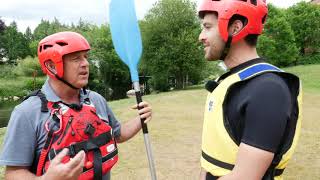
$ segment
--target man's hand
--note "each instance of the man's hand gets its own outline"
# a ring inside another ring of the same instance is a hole
[[[148,102],[142,102],[140,104],[139,102],[139,107],[141,107],[142,108],[138,111],[139,115],[133,119],[132,119],[125,123],[121,126],[121,132],[119,137],[117,137],[117,142],[120,143],[124,142],[130,139],[135,135],[138,133],[141,128],[141,119],[145,118],[146,120],[143,122],[145,123],[149,122],[151,120],[152,116],[152,109]],[[130,108],[134,109],[138,109],[137,106],[138,105],[135,105]]]
[[[70,159],[70,161],[66,163],[62,163],[63,158],[67,155],[68,151],[68,149],[63,149],[51,162],[51,163],[47,171],[41,178],[41,179],[46,180],[77,180],[80,174],[82,173],[85,159],[85,155],[84,151],[80,151],[74,158]]]
[[[139,114],[141,119],[145,118],[146,120],[145,119],[144,123],[148,123],[152,118],[152,109],[148,102],[141,102],[140,104],[139,102],[139,107],[141,107],[141,108],[138,112]],[[137,105],[133,105],[135,106],[132,106],[132,109],[137,109]]]

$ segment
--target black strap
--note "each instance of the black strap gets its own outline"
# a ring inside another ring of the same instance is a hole
[[[216,165],[217,166],[225,169],[232,170],[234,167],[234,165],[224,162],[223,162],[212,157],[211,157],[204,152],[202,150],[202,157],[206,160],[212,164]]]
[[[101,162],[103,163],[115,157],[118,153],[118,149],[116,149],[109,154],[103,157],[102,156]],[[83,167],[83,172],[85,172],[89,170],[91,168],[87,169],[86,167]]]
[[[225,169],[231,170],[235,167],[233,166],[235,165],[227,163],[216,159],[208,155],[204,152],[202,150],[202,157],[206,160],[212,164]],[[284,169],[281,169],[269,168],[265,174],[264,178],[265,177],[269,176],[273,178],[273,177],[282,175],[284,171]],[[268,178],[264,179],[262,180],[267,180]]]
[[[83,150],[86,152],[93,150],[97,147],[100,147],[108,143],[112,140],[112,136],[110,131],[109,131],[89,140],[76,143],[71,145],[67,147],[64,147],[69,149],[69,151],[68,155],[72,157],[82,150]],[[49,158],[52,159],[60,152],[64,149],[62,148],[57,150],[51,149],[49,153]]]
[[[57,75],[55,75],[56,78],[67,85],[73,89],[77,89],[75,90],[81,89],[74,86],[62,78],[61,78]]]
[[[231,46],[232,40],[233,38],[232,33],[229,33],[228,36],[227,43],[226,41],[225,47],[221,55],[220,60],[223,60],[224,61],[229,52],[229,50]]]
[[[47,105],[48,104],[48,100],[46,98],[45,94],[39,89],[40,90],[36,90],[31,93],[24,98],[23,101],[27,100],[29,97],[34,96],[38,96],[40,98],[41,102],[41,112],[49,112]]]
[[[69,147],[73,146],[75,154],[74,155],[83,150],[86,152],[90,151],[91,150],[95,149],[96,146],[99,147],[104,145],[111,141],[112,140],[112,136],[110,131],[102,134],[101,134],[98,136],[89,140],[80,142],[72,145]],[[93,145],[97,145],[95,146]]]
[[[216,176],[212,175],[212,174],[208,172],[207,171],[205,180],[216,180],[220,177]]]
[[[94,159],[93,165],[94,175],[94,180],[102,180],[102,159],[101,152],[99,148],[95,149],[94,149],[93,153]]]
[[[282,175],[285,169],[275,169],[275,173],[274,174],[275,176],[279,176]]]
[[[46,150],[50,148],[54,135],[54,131],[53,128],[50,128],[49,133],[48,131],[47,138],[45,144],[43,148],[44,149]]]

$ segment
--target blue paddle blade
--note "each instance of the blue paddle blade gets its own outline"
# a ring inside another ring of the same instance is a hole
[[[131,76],[132,82],[136,82],[139,81],[137,66],[139,62],[142,52],[142,45],[140,32],[137,18],[136,16],[134,0],[112,0],[110,4],[109,8],[110,28],[114,47],[121,60],[129,67]]]

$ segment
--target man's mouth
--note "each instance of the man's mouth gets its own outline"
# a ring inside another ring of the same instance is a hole
[[[84,75],[84,76],[88,74],[88,72],[86,71],[82,72],[80,72],[79,75]]]

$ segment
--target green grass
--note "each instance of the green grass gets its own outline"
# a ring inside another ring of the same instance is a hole
[[[320,65],[306,65],[302,66],[297,66],[283,69],[285,70],[285,71],[293,73],[299,76],[302,81],[303,85],[302,85],[305,90],[312,92],[320,92]]]
[[[199,160],[201,152],[201,137],[203,117],[203,110],[207,91],[200,89],[190,89],[192,90],[176,91],[151,95],[142,98],[151,103],[153,108],[153,118],[149,125],[150,136],[157,172],[158,180],[174,179],[179,180],[191,180],[199,178],[200,164]],[[317,123],[320,116],[320,87],[316,84],[311,82],[319,81],[320,65],[314,65],[312,66],[300,66],[286,69],[286,71],[293,72],[299,75],[303,82],[305,91],[304,95],[303,112],[303,121],[301,135],[296,151],[287,168],[284,175],[285,180],[317,180],[320,176],[320,171],[318,170],[320,166],[320,131],[320,123]],[[131,140],[118,146],[120,159],[116,166],[112,169],[112,179],[119,180],[138,180],[150,179],[147,159],[142,135],[140,133]],[[137,115],[135,110],[130,109],[131,105],[135,104],[135,98],[109,102],[116,116],[122,123]],[[0,142],[1,144],[5,128],[0,130]],[[1,178],[3,178],[3,168],[0,168]]]

